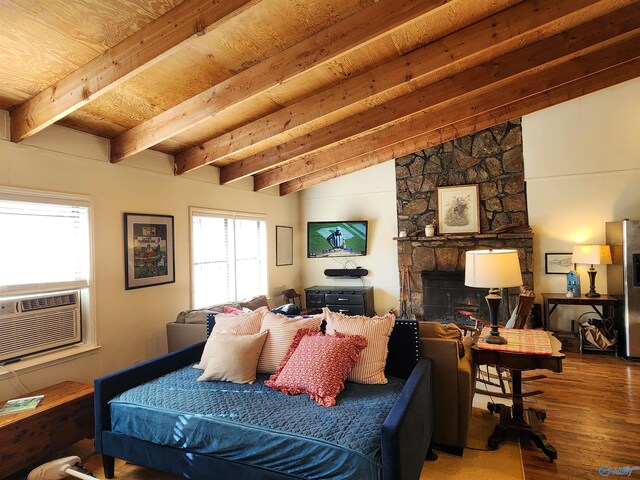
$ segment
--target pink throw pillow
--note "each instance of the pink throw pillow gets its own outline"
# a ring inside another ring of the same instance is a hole
[[[321,334],[309,329],[300,329],[295,336],[287,354],[274,374],[265,382],[266,386],[292,395],[306,393],[321,406],[334,406],[336,402],[336,397],[344,388],[344,381],[358,359],[360,353],[367,345],[367,340],[363,337],[355,335],[350,336],[338,334],[334,336]]]
[[[381,316],[367,317],[358,315],[350,316],[331,311],[325,307],[324,311],[327,324],[325,333],[332,335],[338,332],[343,334],[363,336],[367,340],[368,344],[361,354],[357,363],[348,375],[347,380],[352,382],[366,384],[387,384],[387,379],[384,372],[388,353],[388,341],[395,323],[395,317],[392,313]]]
[[[223,312],[225,313],[234,314],[244,314],[243,310],[234,307],[228,306],[224,306],[223,308]]]

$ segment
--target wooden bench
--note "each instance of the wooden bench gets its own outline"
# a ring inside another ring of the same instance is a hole
[[[23,395],[24,397],[43,394],[44,397],[36,409],[8,415],[0,416],[0,478],[31,466],[37,466],[43,457],[75,443],[84,438],[94,437],[93,386],[67,381]]]

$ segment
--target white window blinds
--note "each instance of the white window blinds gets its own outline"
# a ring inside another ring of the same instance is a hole
[[[89,284],[90,264],[89,207],[88,202],[64,200],[45,199],[27,195],[12,195],[0,191],[0,296],[16,294],[42,292],[87,287]]]
[[[193,308],[200,308],[212,305],[249,298],[266,292],[266,223],[264,219],[247,217],[236,215],[226,215],[197,210],[192,212],[192,270]]]

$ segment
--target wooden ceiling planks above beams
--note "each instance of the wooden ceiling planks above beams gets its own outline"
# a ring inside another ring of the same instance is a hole
[[[123,133],[111,141],[111,161],[115,163],[134,154],[151,147],[197,125],[222,110],[238,104],[302,74],[315,67],[326,64],[340,56],[366,45],[440,9],[449,12],[464,0],[390,0],[377,3],[323,30],[193,97]],[[484,6],[491,0],[476,1]]]
[[[180,174],[206,164],[214,163],[219,166],[221,160],[236,160],[244,154],[243,150],[254,150],[264,143],[280,143],[285,134],[291,135],[309,123],[326,119],[328,115],[376,94],[387,93],[393,88],[414,83],[419,77],[448,62],[453,56],[443,47],[438,51],[432,47],[425,51],[423,47],[408,54],[389,61],[383,65],[302,100],[294,104],[220,136],[176,155],[177,173]],[[463,15],[457,16],[447,29],[452,31],[481,19],[484,10],[476,3],[477,9],[466,9]],[[445,11],[433,12],[434,18],[438,12],[442,18]],[[521,11],[531,13],[528,8]],[[499,35],[499,28],[494,30]],[[600,0],[587,0],[594,2]]]
[[[407,121],[354,141],[340,145],[304,161],[287,165],[281,168],[296,170],[286,174],[290,178],[304,177],[316,171],[329,168],[339,170],[341,164],[356,157],[365,156],[370,152],[392,147],[393,153],[399,156],[414,152],[423,148],[423,142],[429,139],[429,132],[442,128],[454,122],[472,118],[485,111],[493,110],[522,99],[537,95],[552,98],[548,102],[544,99],[539,108],[543,108],[567,100],[562,95],[557,101],[552,97],[553,93],[546,95],[547,90],[557,88],[553,92],[559,91],[558,87],[580,78],[595,75],[611,66],[635,60],[640,55],[637,47],[634,51],[624,51],[624,47],[638,46],[637,37],[632,44],[626,43],[576,59],[573,63],[569,63],[540,73],[524,81],[520,79],[507,86],[460,101],[448,107],[425,114],[417,115]],[[297,180],[290,180],[288,185],[295,184]],[[398,145],[402,145],[407,150],[400,150]],[[526,114],[536,110],[527,110]],[[614,57],[607,58],[610,53]],[[253,180],[258,181],[259,175]]]
[[[208,164],[220,167],[221,184],[253,175],[255,191],[279,184],[284,194],[401,154],[411,153],[450,136],[521,111],[534,111],[596,87],[602,71],[615,72],[618,80],[631,71],[640,47],[640,0],[319,0],[141,0],[79,0],[70,4],[56,0],[44,18],[37,9],[14,7],[15,25],[34,25],[18,35],[0,32],[0,41],[12,46],[17,38],[38,41],[48,32],[66,32],[47,40],[47,48],[37,47],[38,57],[30,60],[32,77],[25,76],[26,67],[17,70],[23,50],[8,48],[0,62],[4,82],[0,82],[0,100],[10,111],[12,140],[21,141],[55,122],[112,139],[111,159],[113,163],[148,147],[175,155],[175,173],[180,174]],[[127,25],[122,35],[109,43],[111,13],[125,2],[128,7]],[[89,24],[74,28],[73,22],[92,4],[96,12]]]
[[[638,36],[601,50],[577,57],[571,61],[537,73],[527,78],[519,78],[507,85],[460,100],[448,106],[427,113],[422,112],[406,121],[353,141],[345,143],[311,158],[282,166],[282,183],[287,178],[293,180],[327,168],[340,168],[337,165],[373,151],[401,143],[409,149],[398,156],[404,155],[421,149],[421,139],[429,132],[472,117],[534,95],[540,95],[547,91],[584,77],[588,77],[613,66],[634,60],[640,56],[640,40]],[[258,183],[260,176],[256,176],[254,182]],[[567,99],[562,98],[554,104]]]
[[[511,103],[422,134],[407,140],[356,156],[347,160],[279,184],[280,195],[295,193],[315,185],[412,153],[421,149],[425,149],[492,126],[617,84],[640,76],[640,57],[578,79]]]
[[[568,0],[561,2],[553,0],[542,0],[518,4],[459,30],[397,59],[303,100],[188,150],[176,155],[176,173],[180,174],[206,164],[218,164],[225,160],[240,160],[236,166],[229,169],[227,178],[223,173],[222,183],[259,172],[249,164],[245,167],[241,159],[285,142],[314,130],[326,117],[381,93],[402,95],[409,88],[419,88],[443,77],[544,38],[608,13],[622,6],[609,1],[593,0]]]
[[[557,65],[572,61],[575,55],[603,48],[612,43],[620,42],[627,35],[635,37],[640,26],[640,10],[628,7],[595,20],[584,26],[580,26],[503,56],[412,93],[396,99],[357,115],[311,133],[302,138],[255,156],[222,168],[221,173],[221,183],[228,181],[243,168],[251,168],[260,171],[281,164],[281,168],[270,170],[255,177],[254,184],[256,191],[288,180],[318,161],[313,152],[321,152],[341,143],[349,143],[360,136],[366,136],[387,125],[392,125],[421,112],[426,113],[436,108],[441,109],[477,92],[494,91],[517,78],[527,78],[545,69],[551,69]],[[633,39],[630,47],[640,45]],[[562,40],[569,38],[569,43]]]
[[[262,0],[186,0],[133,34],[11,111],[11,136],[13,142],[19,142],[31,136],[113,89],[138,73],[167,57],[189,42],[228,21]]]

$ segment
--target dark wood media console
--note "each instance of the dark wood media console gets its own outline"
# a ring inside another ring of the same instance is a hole
[[[375,316],[373,292],[373,287],[318,286],[314,286],[305,289],[306,309],[318,309],[326,306],[332,311],[339,312],[348,315],[358,315]]]

